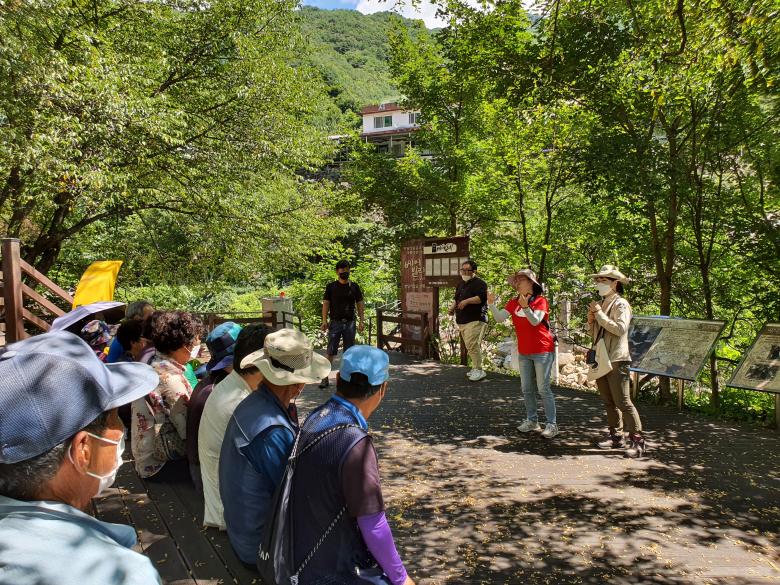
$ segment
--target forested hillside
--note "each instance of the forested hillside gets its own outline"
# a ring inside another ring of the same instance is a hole
[[[306,61],[321,77],[335,107],[328,112],[327,121],[331,127],[339,120],[339,113],[346,114],[343,120],[348,126],[358,123],[356,113],[363,105],[393,100],[399,97],[399,93],[392,83],[389,66],[389,51],[388,34],[394,26],[404,22],[407,26],[412,22],[389,12],[364,15],[354,10],[322,10],[304,5],[299,12],[302,32],[311,50]]]

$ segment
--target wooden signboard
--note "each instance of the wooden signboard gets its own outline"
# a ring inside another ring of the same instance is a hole
[[[438,295],[436,289],[427,284],[424,272],[424,264],[423,251],[426,240],[420,239],[406,242],[401,249],[401,310],[424,313],[428,315],[429,326],[432,332],[437,325],[438,305]],[[421,327],[412,325],[402,325],[402,336],[411,339],[421,339],[423,334]],[[420,347],[411,346],[403,348],[405,351],[418,352]]]

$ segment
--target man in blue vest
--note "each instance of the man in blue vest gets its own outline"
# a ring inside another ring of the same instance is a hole
[[[281,479],[298,430],[297,412],[293,401],[301,392],[305,384],[319,381],[330,373],[330,363],[326,358],[314,353],[311,343],[302,332],[288,328],[266,335],[264,348],[246,356],[241,362],[241,368],[256,366],[263,376],[262,384],[237,406],[228,424],[220,455],[219,468],[219,484],[228,536],[236,555],[248,566],[254,568],[262,534],[273,500],[274,493]]]
[[[295,537],[294,548],[294,567],[304,566],[300,573],[300,582],[311,585],[365,583],[392,585],[414,585],[399,556],[386,517],[379,476],[377,456],[371,438],[367,433],[367,420],[380,404],[387,390],[389,361],[387,354],[380,349],[359,344],[345,351],[337,378],[337,393],[308,416],[301,429],[298,448],[300,456],[293,479],[291,520]]]

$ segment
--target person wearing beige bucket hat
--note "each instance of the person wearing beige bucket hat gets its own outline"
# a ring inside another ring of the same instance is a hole
[[[599,447],[605,449],[615,449],[626,448],[624,454],[628,457],[639,457],[645,454],[646,442],[642,435],[642,424],[637,410],[630,397],[630,375],[629,368],[631,361],[629,350],[628,335],[632,314],[631,306],[626,299],[621,296],[629,279],[613,265],[608,264],[601,267],[600,271],[591,275],[602,300],[590,303],[587,320],[595,349],[602,339],[612,366],[612,370],[595,379],[601,397],[606,407],[609,431],[607,436],[598,442]],[[623,435],[624,427],[628,434],[628,446]]]
[[[219,461],[219,484],[228,536],[236,555],[249,567],[254,567],[263,529],[270,513],[274,493],[282,477],[286,463],[298,432],[298,417],[294,401],[306,385],[317,382],[330,373],[331,366],[327,358],[315,353],[309,339],[299,330],[283,329],[266,335],[263,349],[250,353],[240,361],[242,369],[253,365],[262,373],[263,379],[258,389],[250,393],[235,409],[227,427]]]

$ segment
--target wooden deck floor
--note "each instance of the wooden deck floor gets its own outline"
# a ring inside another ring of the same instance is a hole
[[[558,389],[558,420],[563,432],[551,442],[513,430],[525,414],[517,378],[490,374],[484,382],[469,383],[462,368],[429,363],[394,365],[389,395],[370,422],[378,449],[389,519],[406,566],[419,585],[498,583],[585,583],[744,584],[780,583],[780,434],[724,424],[663,408],[639,405],[652,448],[647,459],[637,461],[591,447],[590,440],[604,425],[602,407],[596,394]],[[139,531],[142,550],[152,558],[168,584],[257,583],[235,557],[223,532],[201,528],[202,509],[192,486],[143,484],[125,463],[117,483],[121,493],[98,502],[101,518],[133,524]],[[308,386],[300,401],[303,413],[327,397],[326,393]]]

